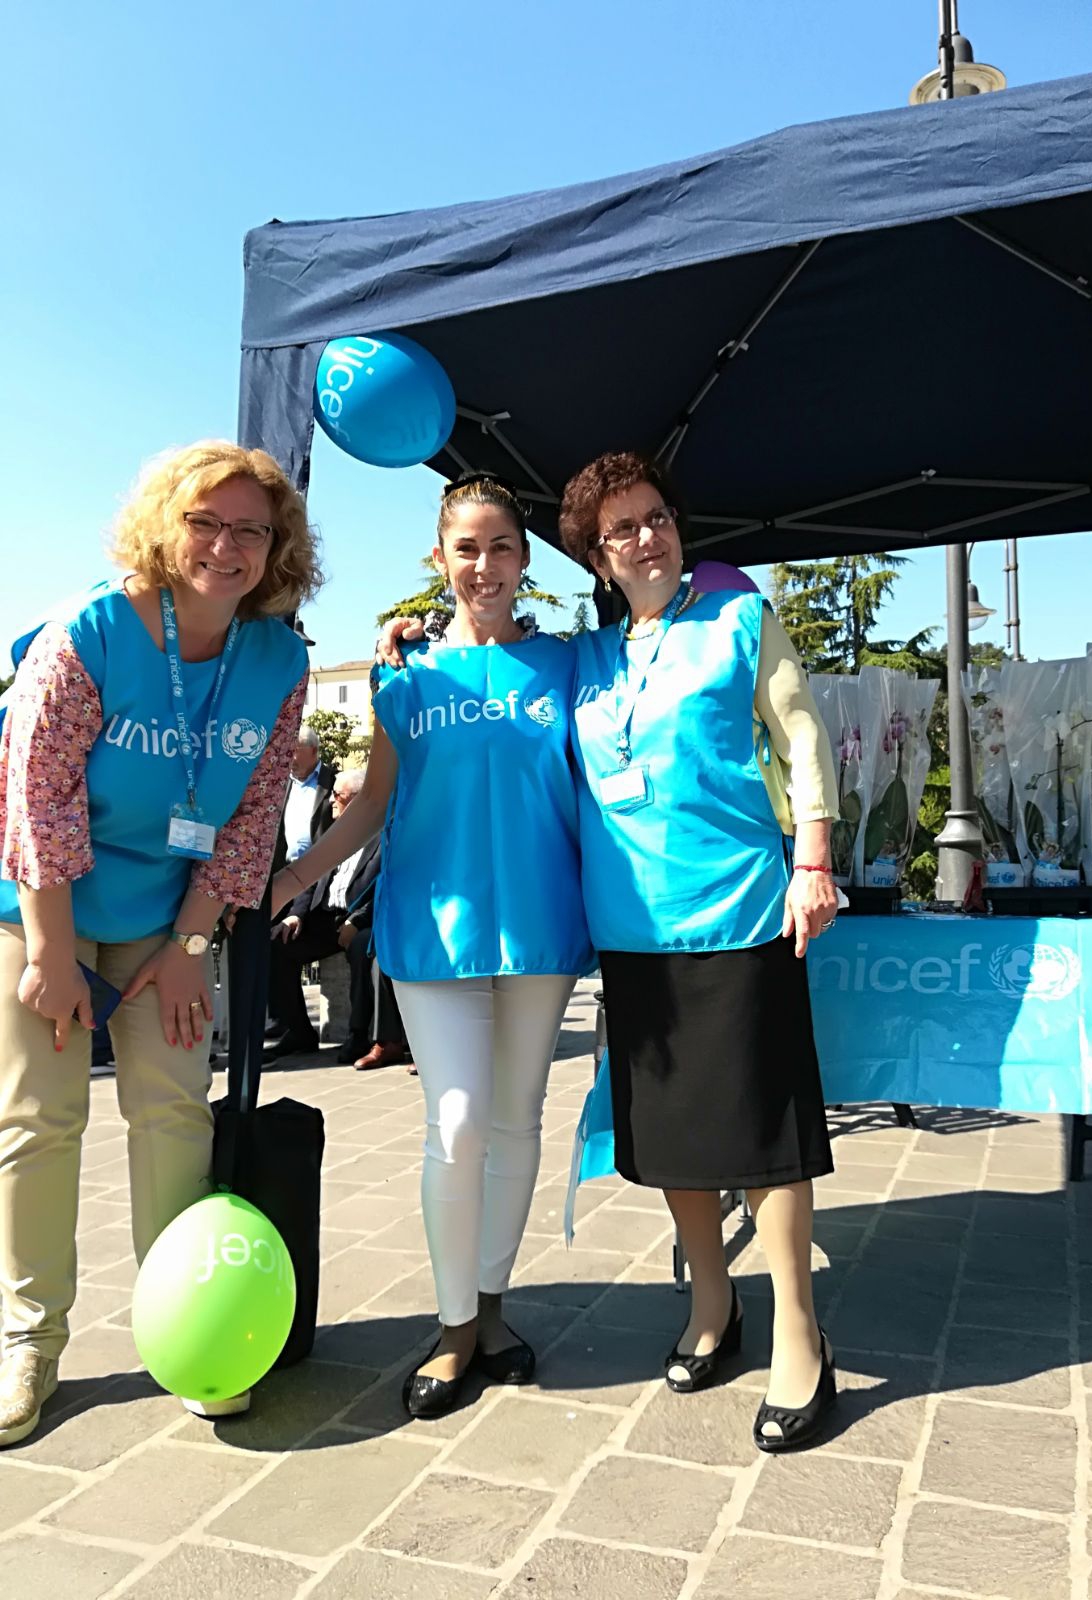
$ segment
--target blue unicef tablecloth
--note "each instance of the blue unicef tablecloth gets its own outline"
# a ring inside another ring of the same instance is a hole
[[[905,913],[889,917],[845,915],[808,950],[808,973],[825,1097],[828,1103],[882,1101],[1033,1112],[1092,1113],[1092,920],[967,917]]]
[[[1092,1114],[1092,920],[995,918],[904,913],[885,917],[846,915],[808,949],[808,975],[826,1104],[879,1101],[1026,1112]],[[578,1184],[613,1172],[613,1130],[608,1062],[605,1056],[577,1127],[565,1216],[565,1236],[571,1241]]]

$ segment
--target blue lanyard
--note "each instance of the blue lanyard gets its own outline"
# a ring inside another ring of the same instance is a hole
[[[164,648],[168,659],[170,680],[179,736],[179,748],[185,771],[188,802],[191,808],[196,808],[196,787],[195,748],[192,742],[188,722],[180,657],[178,653],[178,633],[175,609],[172,596],[167,589],[160,589],[160,596],[164,638]],[[233,617],[226,638],[208,712],[208,722],[212,722],[221,697],[226,672],[231,654],[235,645],[240,625],[237,617]]]
[[[623,769],[629,766],[632,758],[630,732],[638,698],[662,644],[671,626],[689,597],[691,584],[683,582],[662,614],[662,627],[640,677],[626,683],[627,693],[619,694],[615,704],[615,717],[617,724],[617,750],[619,765]],[[619,623],[619,643],[615,669],[615,683],[623,671],[623,661],[626,648],[628,616]]]

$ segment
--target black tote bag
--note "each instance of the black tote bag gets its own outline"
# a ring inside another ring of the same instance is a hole
[[[217,1188],[228,1188],[257,1207],[280,1232],[294,1265],[297,1296],[293,1324],[275,1367],[287,1367],[304,1359],[312,1350],[316,1332],[319,1290],[321,1169],[325,1137],[322,1111],[286,1097],[262,1106],[257,1105],[268,981],[269,891],[258,911],[239,911],[231,938],[229,981],[229,1042],[227,1095],[212,1105],[214,1120],[213,1184]]]

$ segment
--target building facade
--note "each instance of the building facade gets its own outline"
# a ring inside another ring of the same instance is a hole
[[[310,711],[321,710],[337,711],[358,719],[361,733],[371,735],[373,731],[373,716],[370,688],[371,661],[349,661],[334,666],[326,667],[312,667],[309,677],[304,719]]]

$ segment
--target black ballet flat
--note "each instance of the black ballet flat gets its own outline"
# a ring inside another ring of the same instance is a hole
[[[516,1336],[516,1343],[498,1352],[488,1354],[478,1347],[475,1352],[474,1360],[476,1367],[493,1382],[504,1385],[523,1385],[532,1381],[536,1366],[535,1352],[525,1341]]]
[[[834,1354],[826,1333],[820,1328],[821,1358],[820,1372],[814,1394],[805,1407],[796,1409],[772,1406],[764,1399],[755,1417],[753,1436],[756,1447],[767,1453],[780,1453],[803,1448],[815,1439],[837,1399]],[[781,1430],[780,1435],[768,1436],[761,1431],[768,1421],[777,1424]]]
[[[417,1369],[407,1377],[402,1390],[402,1402],[410,1416],[420,1419],[433,1419],[445,1415],[454,1408],[459,1398],[470,1364],[452,1380],[444,1380],[434,1377],[423,1377]],[[422,1367],[430,1360],[440,1344],[438,1339],[422,1362]]]
[[[728,1321],[719,1341],[713,1350],[703,1355],[681,1355],[676,1344],[665,1360],[666,1383],[675,1393],[691,1393],[706,1387],[714,1378],[723,1362],[740,1351],[742,1334],[743,1314],[734,1281],[732,1281],[732,1305]],[[683,1378],[671,1375],[674,1368],[684,1368],[687,1376]]]

